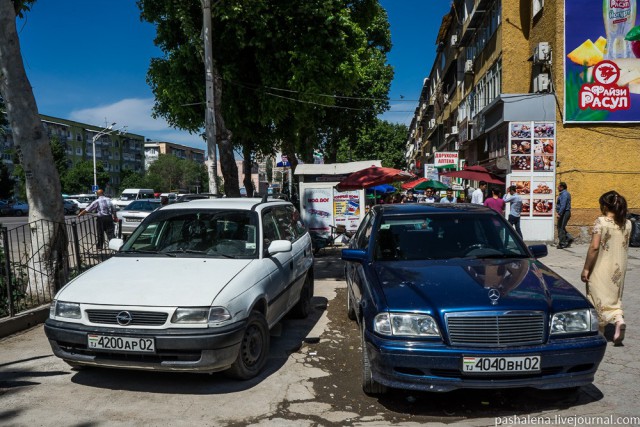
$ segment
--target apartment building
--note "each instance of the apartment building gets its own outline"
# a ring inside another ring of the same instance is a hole
[[[588,229],[599,214],[598,199],[603,192],[614,189],[626,196],[631,208],[640,209],[640,163],[638,129],[640,118],[640,95],[630,94],[626,99],[630,107],[624,110],[624,100],[609,110],[596,103],[582,105],[598,74],[596,64],[607,58],[606,39],[602,2],[519,0],[454,0],[448,14],[443,19],[436,39],[436,57],[422,88],[420,99],[410,126],[406,157],[408,166],[421,175],[439,176],[436,160],[441,153],[455,153],[457,157],[454,167],[461,169],[466,165],[481,165],[505,179],[505,185],[517,184],[527,208],[521,225],[527,240],[552,240],[554,235],[554,216],[557,182],[565,181],[572,195],[572,218],[569,224],[570,232],[587,238]],[[626,76],[632,79],[640,58],[613,59],[619,66],[620,80],[606,83],[603,87],[624,91],[629,83],[621,80]],[[583,46],[588,53],[573,50]],[[460,185],[477,183],[452,181]]]
[[[81,161],[93,161],[94,140],[95,138],[95,154],[96,164],[102,164],[105,171],[109,173],[110,179],[108,193],[114,193],[120,185],[120,172],[130,170],[138,173],[143,170],[144,162],[144,137],[133,133],[116,131],[104,134],[105,127],[92,125],[40,114],[40,116],[45,130],[51,139],[56,138],[63,146],[67,156],[67,160],[70,167]],[[11,129],[7,128],[0,138],[3,162],[12,170],[13,166],[12,155],[14,144]]]
[[[205,158],[204,149],[199,149],[182,145],[169,142],[155,141],[147,140],[144,145],[145,161],[145,170],[149,170],[149,165],[157,160],[160,154],[169,154],[181,159],[190,160],[199,163],[204,164]]]

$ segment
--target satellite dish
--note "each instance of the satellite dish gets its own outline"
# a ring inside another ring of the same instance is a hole
[[[508,170],[510,166],[510,163],[507,157],[505,156],[504,156],[496,159],[496,167],[499,169],[504,170]]]

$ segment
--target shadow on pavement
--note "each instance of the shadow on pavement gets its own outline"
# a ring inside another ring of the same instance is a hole
[[[208,394],[220,394],[237,392],[247,390],[252,388],[281,369],[288,359],[289,355],[296,352],[301,348],[309,333],[320,319],[327,304],[326,297],[313,297],[312,302],[313,309],[307,319],[291,319],[286,317],[272,328],[269,356],[267,363],[261,374],[251,380],[243,381],[227,378],[223,371],[210,374],[201,373],[121,370],[105,368],[81,367],[72,378],[72,382],[90,387],[121,390],[174,394],[172,393],[201,395]]]

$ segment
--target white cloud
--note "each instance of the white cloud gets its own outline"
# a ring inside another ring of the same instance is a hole
[[[176,129],[170,127],[163,118],[155,119],[151,115],[154,98],[127,98],[111,104],[72,111],[69,116],[71,120],[98,126],[108,123],[116,122],[118,127],[127,126],[127,131],[133,133],[141,135],[149,139],[166,141],[204,149],[205,145],[200,136]]]

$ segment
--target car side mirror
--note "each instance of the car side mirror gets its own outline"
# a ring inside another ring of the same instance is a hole
[[[122,239],[115,238],[110,240],[109,241],[108,247],[110,250],[119,251],[120,249],[124,244],[124,240]]]
[[[283,252],[291,252],[292,250],[292,244],[290,241],[286,240],[275,240],[270,243],[270,244],[267,250],[270,256],[271,255],[272,255]]]
[[[539,245],[532,245],[527,247],[529,248],[535,259],[544,257],[548,255],[548,249],[546,245],[547,244],[541,244]]]
[[[343,249],[341,258],[345,261],[362,262],[366,261],[367,255],[367,251],[360,249]]]

